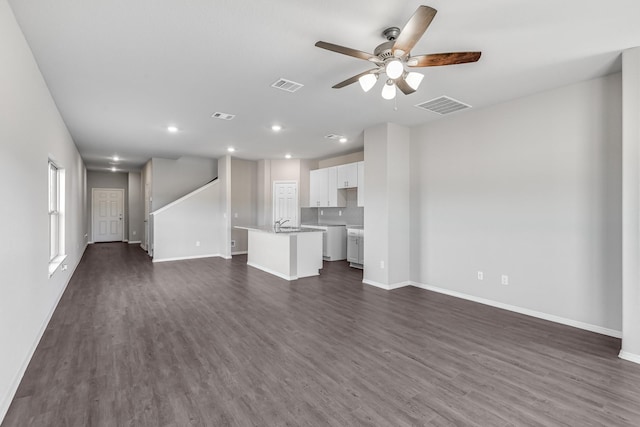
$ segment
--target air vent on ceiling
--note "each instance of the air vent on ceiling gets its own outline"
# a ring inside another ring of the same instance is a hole
[[[231,114],[219,112],[216,112],[210,117],[225,120],[232,120],[236,116]]]
[[[285,78],[280,78],[280,79],[273,83],[271,86],[275,88],[289,92],[295,92],[304,86],[304,85],[299,83],[284,79]]]
[[[471,108],[471,106],[449,97],[446,96],[442,96],[416,105],[414,105],[418,108],[424,109],[430,111],[443,115],[451,113],[462,110],[467,108]]]
[[[343,135],[333,134],[329,134],[325,136],[326,139],[337,140],[339,140],[344,137]]]

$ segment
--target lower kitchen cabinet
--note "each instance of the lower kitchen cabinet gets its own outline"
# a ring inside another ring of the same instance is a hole
[[[359,268],[362,269],[364,261],[364,230],[356,228],[349,228],[347,231],[347,260],[350,264],[351,267]]]
[[[345,226],[304,225],[304,227],[323,229],[323,256],[324,260],[331,261],[345,260],[347,257],[347,234]]]

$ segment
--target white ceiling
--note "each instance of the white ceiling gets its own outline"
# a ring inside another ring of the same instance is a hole
[[[110,157],[116,154],[123,159],[118,167],[124,170],[137,169],[152,156],[174,158],[184,155],[221,157],[229,145],[236,148],[235,156],[248,159],[281,158],[288,152],[296,158],[321,158],[362,148],[364,128],[384,122],[413,126],[443,117],[413,106],[444,94],[478,108],[620,70],[620,51],[640,45],[640,0],[613,0],[606,2],[590,0],[438,0],[424,1],[318,0],[314,1],[284,0],[258,1],[236,0],[9,0],[59,109],[89,169],[110,168]],[[410,96],[398,94],[397,103],[381,99],[381,80],[371,92],[363,93],[357,83],[342,89],[331,89],[332,85],[372,67],[368,62],[317,48],[314,43],[321,40],[369,52],[384,40],[380,32],[390,26],[402,27],[421,3],[439,10],[434,21],[413,50],[412,55],[454,51],[483,51],[478,63],[420,69],[426,76],[419,90]],[[288,93],[270,87],[279,77],[305,84],[298,92]],[[238,115],[231,121],[216,120],[210,117],[216,111]],[[350,140],[345,144],[323,138],[330,133],[344,134]],[[269,127],[276,122],[284,128],[277,135]],[[170,124],[179,127],[179,132],[171,135],[166,129]]]

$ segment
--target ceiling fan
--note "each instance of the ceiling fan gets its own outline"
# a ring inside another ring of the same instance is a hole
[[[375,84],[381,74],[386,75],[386,81],[382,91],[382,97],[386,99],[394,99],[397,86],[406,96],[417,90],[424,76],[423,74],[406,70],[412,68],[438,66],[475,62],[479,60],[482,52],[463,52],[445,53],[411,56],[410,51],[422,36],[434,18],[437,11],[429,6],[420,5],[401,31],[398,27],[387,28],[382,34],[389,40],[376,47],[373,54],[322,41],[318,41],[315,46],[335,52],[361,59],[367,60],[375,64],[375,68],[360,73],[333,86],[337,89],[347,86],[358,81],[365,92],[369,91]]]

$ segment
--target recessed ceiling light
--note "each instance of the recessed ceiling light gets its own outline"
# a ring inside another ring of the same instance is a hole
[[[280,131],[282,129],[281,125],[273,124],[275,125],[272,125],[271,129],[276,132]]]
[[[291,159],[292,155],[290,154],[286,154],[285,157],[287,159]]]
[[[111,170],[112,172],[116,172],[116,167],[112,167]]]
[[[167,129],[169,132],[174,133],[178,132],[178,128],[175,126],[169,126]]]
[[[227,150],[229,152],[234,152],[235,150],[236,149],[232,147],[228,147]]]
[[[114,155],[112,159],[113,159],[113,161],[117,162],[121,159],[116,155]]]
[[[341,137],[339,140],[340,143],[345,143],[347,142],[347,138],[345,137]]]

